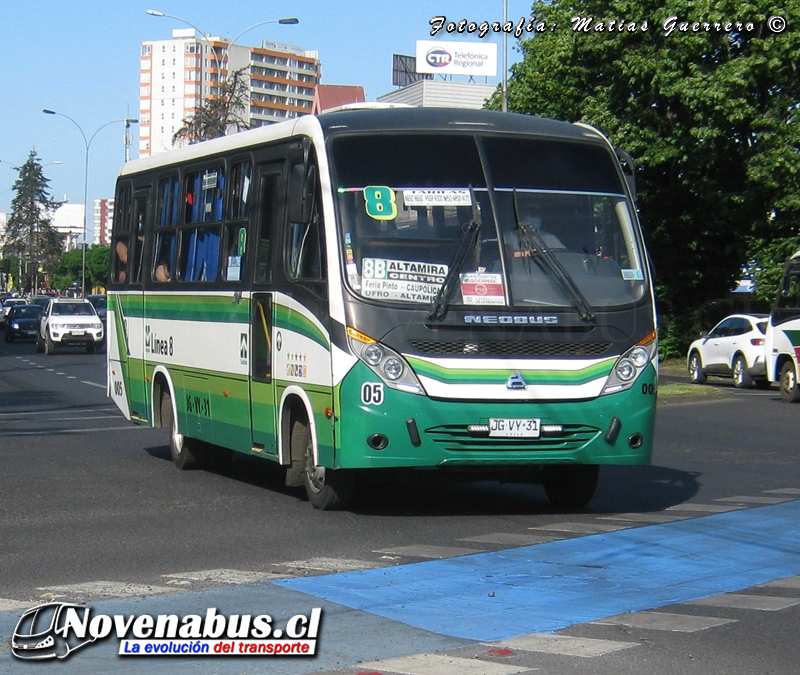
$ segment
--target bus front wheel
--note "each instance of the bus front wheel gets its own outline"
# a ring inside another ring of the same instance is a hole
[[[332,470],[315,464],[312,444],[308,425],[300,420],[296,419],[292,421],[291,439],[292,457],[297,456],[294,451],[301,451],[304,458],[303,482],[309,502],[316,508],[322,510],[337,510],[346,508],[352,497],[354,486],[354,476],[351,471],[343,470]]]
[[[779,382],[781,399],[785,402],[792,403],[800,400],[800,387],[798,383],[796,372],[793,361],[786,361],[781,369]]]
[[[201,442],[194,439],[188,438],[179,432],[177,419],[173,412],[171,394],[166,390],[161,396],[161,425],[170,429],[170,443],[171,457],[174,464],[179,470],[186,470],[200,468],[203,462],[204,454]]]
[[[553,465],[545,468],[544,481],[544,487],[546,494],[553,506],[560,508],[583,508],[591,501],[596,489],[599,477],[599,465]]]

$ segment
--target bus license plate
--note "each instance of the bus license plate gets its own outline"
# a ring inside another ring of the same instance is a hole
[[[538,438],[540,435],[540,419],[534,418],[524,418],[520,419],[510,418],[491,418],[489,421],[489,437],[531,437]]]

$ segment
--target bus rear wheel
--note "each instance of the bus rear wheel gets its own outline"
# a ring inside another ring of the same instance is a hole
[[[205,458],[205,450],[202,443],[194,439],[188,438],[179,432],[177,418],[173,413],[172,400],[169,392],[165,391],[161,398],[161,416],[162,426],[170,428],[170,443],[171,457],[174,464],[179,470],[187,470],[201,468]]]
[[[293,458],[301,453],[304,458],[303,483],[309,502],[316,508],[320,510],[339,510],[347,507],[351,500],[354,489],[354,474],[350,471],[340,469],[332,470],[315,464],[312,444],[308,424],[301,420],[295,418],[292,423],[290,444]]]
[[[554,465],[545,468],[544,479],[544,487],[546,494],[553,506],[560,508],[583,508],[590,502],[594,495],[599,477],[599,465]]]

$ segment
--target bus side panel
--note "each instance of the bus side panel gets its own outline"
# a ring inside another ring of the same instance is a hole
[[[110,317],[106,319],[109,332],[107,339],[111,396],[130,420],[146,423],[151,423],[149,388],[144,378],[142,318],[142,297],[138,295],[112,295],[109,307]]]

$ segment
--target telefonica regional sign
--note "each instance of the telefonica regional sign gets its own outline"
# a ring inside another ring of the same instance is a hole
[[[485,43],[467,42],[443,42],[420,40],[416,42],[416,69],[418,73],[433,74],[451,74],[475,76],[488,76],[492,77],[497,75],[497,44],[489,42]]]

